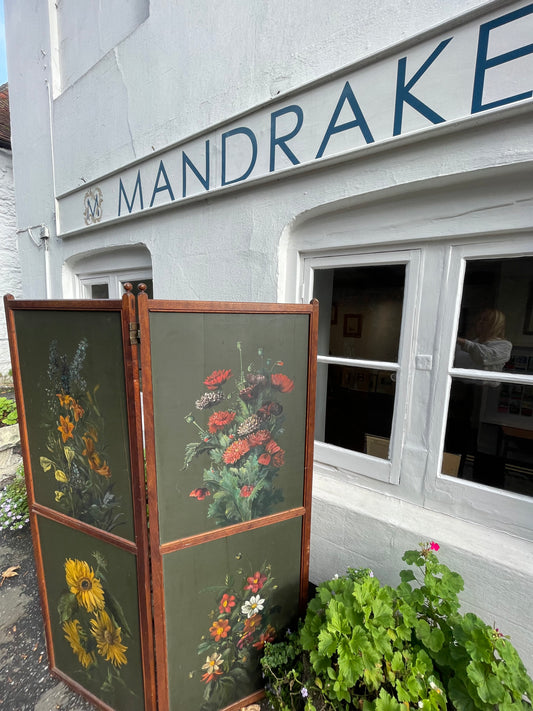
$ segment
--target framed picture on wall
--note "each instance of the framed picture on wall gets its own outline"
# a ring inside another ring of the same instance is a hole
[[[360,338],[362,334],[362,314],[345,314],[344,318],[343,333],[344,337]]]

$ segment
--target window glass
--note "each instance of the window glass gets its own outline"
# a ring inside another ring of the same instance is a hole
[[[465,369],[465,373],[453,374],[444,447],[446,454],[456,458],[456,472],[443,472],[485,485],[532,496],[533,492],[533,320],[531,312],[533,304],[533,257],[467,261],[466,265],[454,363],[455,368]],[[487,377],[472,378],[468,371],[486,371]],[[497,379],[499,371],[513,376],[515,381]]]
[[[391,432],[395,389],[394,372],[335,365],[319,364],[319,375],[327,379],[327,396],[323,437],[318,437],[324,442],[354,451],[364,452],[384,459],[388,458],[388,445]]]
[[[317,382],[317,419],[315,436],[317,440],[352,451],[365,453],[388,460],[396,389],[396,368],[389,367],[397,365],[402,317],[405,276],[405,264],[344,267],[314,270],[314,292],[321,302],[319,330],[319,362]],[[359,363],[355,364],[351,360],[368,361],[368,365]],[[376,361],[382,362],[380,368],[373,366]]]
[[[397,361],[398,355],[405,277],[405,265],[378,265],[374,266],[348,267],[329,270],[316,270],[315,275],[315,293],[322,293],[322,282],[331,281],[331,310],[328,314],[321,311],[322,320],[329,319],[329,355],[368,360]]]
[[[90,284],[91,294],[91,299],[109,299],[109,287],[107,283],[103,283],[99,284]]]

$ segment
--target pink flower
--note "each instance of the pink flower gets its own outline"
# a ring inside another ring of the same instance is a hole
[[[440,549],[440,545],[437,543],[433,541],[430,544],[430,549],[434,551],[438,551]]]
[[[244,590],[251,590],[255,594],[262,588],[264,584],[267,580],[267,576],[262,574],[259,570],[254,575],[247,578],[247,584],[244,588]]]
[[[241,488],[240,493],[240,497],[244,498],[248,498],[252,493],[255,487],[253,486],[247,485],[243,485]]]

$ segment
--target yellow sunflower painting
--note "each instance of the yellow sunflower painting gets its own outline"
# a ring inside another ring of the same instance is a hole
[[[98,652],[100,655],[117,667],[127,663],[127,659],[125,654],[127,647],[122,644],[121,628],[115,625],[105,610],[96,613],[95,618],[91,620],[91,631],[96,641]]]
[[[85,669],[86,669],[96,662],[94,652],[88,652],[85,648],[82,639],[85,635],[83,633],[80,622],[77,619],[65,621],[62,625],[66,640],[68,641],[73,651],[77,656],[79,661]]]
[[[75,595],[78,603],[89,612],[93,612],[104,608],[104,592],[100,581],[95,575],[93,570],[86,561],[68,558],[65,562],[65,567],[66,581],[71,593]]]

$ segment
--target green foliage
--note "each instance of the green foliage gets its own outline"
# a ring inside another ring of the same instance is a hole
[[[275,709],[280,711],[325,710],[400,711],[411,708],[422,708],[431,711],[521,711],[532,708],[533,683],[515,649],[498,629],[493,629],[472,613],[460,614],[458,594],[463,588],[462,577],[439,562],[435,553],[440,547],[432,542],[404,554],[403,560],[415,569],[401,570],[401,583],[395,588],[381,585],[369,570],[348,570],[346,575],[322,583],[309,603],[306,616],[298,635],[289,636],[286,642],[268,646],[262,664],[268,681],[267,693]]]
[[[23,468],[20,467],[13,481],[2,488],[0,492],[0,530],[19,530],[29,523],[29,513]]]
[[[4,397],[0,397],[0,426],[7,426],[16,424],[18,420],[18,416],[17,411],[16,404],[14,400]]]

